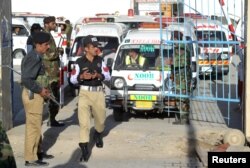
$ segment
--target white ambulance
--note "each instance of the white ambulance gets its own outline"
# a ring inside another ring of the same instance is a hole
[[[92,35],[96,36],[100,44],[101,44],[100,49],[102,50],[104,59],[105,61],[106,59],[105,57],[114,57],[116,50],[126,35],[128,30],[127,26],[121,23],[114,23],[98,22],[95,22],[91,23],[83,24],[80,30],[77,34],[74,40],[68,59],[68,79],[70,78],[73,67],[74,69],[74,64],[76,60],[80,57],[84,55],[83,47],[83,43],[84,39],[87,35]]]
[[[135,29],[130,31],[118,49],[114,60],[112,64],[112,72],[110,85],[110,95],[106,96],[106,98],[109,102],[109,106],[113,109],[114,120],[119,121],[123,120],[123,113],[126,112],[135,113],[133,112],[149,113],[176,112],[176,96],[189,97],[189,95],[177,95],[174,81],[171,74],[171,65],[167,62],[173,58],[174,46],[172,42],[172,33],[165,28],[162,29],[156,28],[155,23],[142,24],[143,28]],[[128,54],[131,50],[136,51],[146,59],[147,63],[146,67],[136,64],[126,65]]]
[[[215,75],[219,77],[221,77],[228,74],[229,70],[230,54],[232,51],[232,43],[229,43],[233,41],[232,36],[230,32],[227,27],[223,26],[223,25],[220,21],[216,20],[212,20],[208,18],[206,19],[202,18],[204,19],[195,19],[194,22],[196,31],[195,32],[197,37],[199,49],[199,59],[198,63],[199,69],[199,73],[202,75]]]

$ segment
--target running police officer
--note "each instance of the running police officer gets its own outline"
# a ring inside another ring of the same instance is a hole
[[[57,101],[59,101],[59,78],[60,70],[59,72],[60,61],[59,54],[59,50],[56,46],[54,39],[50,32],[51,31],[55,30],[56,27],[55,18],[54,16],[51,16],[44,18],[44,28],[45,32],[49,33],[51,38],[49,42],[50,47],[48,51],[44,54],[43,61],[45,68],[46,75],[47,75],[49,80],[49,84],[48,87],[53,94]],[[51,100],[50,99],[48,109],[49,107],[49,117],[48,126],[55,127],[65,126],[64,125],[63,123],[59,123],[55,118],[59,111],[59,107],[56,103]]]
[[[41,136],[42,116],[44,104],[44,99],[49,98],[50,94],[49,90],[46,88],[47,84],[47,79],[42,61],[43,54],[49,49],[49,45],[50,35],[45,32],[38,32],[33,35],[33,40],[35,48],[30,51],[27,56],[23,58],[21,66],[22,75],[21,80],[23,87],[22,95],[22,99],[25,111],[26,117],[25,140],[25,150],[24,154],[25,162],[25,166],[48,166],[48,163],[41,160],[38,155],[40,155],[39,152],[41,152],[39,148],[41,144]],[[46,158],[54,158],[50,154],[50,156]]]
[[[103,147],[102,133],[104,130],[104,124],[106,116],[105,107],[105,99],[102,84],[102,80],[110,80],[110,75],[109,71],[104,62],[103,59],[96,54],[99,44],[96,37],[92,36],[93,35],[89,35],[85,37],[83,44],[85,52],[86,54],[82,57],[77,59],[75,69],[76,70],[75,74],[71,76],[71,82],[74,84],[79,84],[80,88],[78,104],[78,117],[80,128],[80,141],[79,145],[82,151],[82,158],[87,162],[89,153],[88,148],[90,129],[90,119],[92,115],[94,117],[95,125],[95,129],[94,138],[96,145],[96,147],[101,148]]]

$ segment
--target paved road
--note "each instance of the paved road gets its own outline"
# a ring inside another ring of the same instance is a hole
[[[104,142],[105,144],[103,149],[97,149],[93,144],[89,145],[92,152],[89,160],[87,163],[79,162],[81,152],[78,146],[79,134],[79,128],[77,118],[77,99],[69,96],[66,101],[67,105],[61,109],[58,118],[66,123],[66,126],[62,128],[50,128],[46,126],[47,117],[48,117],[46,109],[44,115],[43,133],[44,141],[44,149],[49,153],[55,155],[54,159],[49,161],[51,168],[106,168],[125,168],[130,167],[139,168],[143,167],[154,168],[189,167],[203,167],[202,163],[198,160],[194,150],[195,145],[193,139],[197,138],[199,133],[189,126],[180,126],[172,125],[173,120],[173,116],[162,116],[156,115],[152,116],[136,115],[127,115],[127,121],[123,122],[114,122],[111,109],[107,109],[107,116]],[[23,157],[24,153],[24,143],[25,119],[20,96],[20,86],[18,80],[19,75],[16,75],[14,89],[14,128],[8,131],[8,135],[12,145],[17,162],[18,168],[24,168],[24,161]],[[15,67],[17,71],[21,67]]]

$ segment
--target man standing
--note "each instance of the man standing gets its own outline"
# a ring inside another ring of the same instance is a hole
[[[50,39],[49,43],[50,47],[46,53],[44,54],[43,61],[45,68],[46,75],[48,76],[49,83],[48,87],[58,102],[59,100],[59,74],[60,74],[59,67],[60,65],[59,50],[56,46],[54,39],[51,34],[50,31],[54,31],[56,27],[55,18],[54,16],[51,16],[44,18],[44,31],[50,34]],[[48,126],[55,127],[60,127],[65,125],[63,123],[59,123],[55,118],[59,111],[59,106],[51,100],[49,100],[49,107],[48,105],[49,111],[49,117]]]
[[[23,87],[22,95],[22,99],[25,111],[26,116],[25,139],[25,166],[47,166],[50,165],[46,162],[44,162],[38,158],[39,148],[41,141],[42,111],[43,113],[44,100],[50,96],[50,92],[46,87],[48,82],[42,62],[42,57],[45,52],[49,49],[49,45],[50,35],[44,32],[38,32],[33,35],[33,41],[35,45],[35,49],[31,50],[26,57],[24,57],[22,61],[21,68],[22,73],[21,80]],[[53,158],[52,156],[49,158]]]
[[[176,89],[176,94],[178,94],[184,96],[189,96],[191,91],[191,79],[192,75],[191,68],[191,58],[190,53],[188,49],[185,44],[179,44],[179,45],[175,47],[172,74],[174,74],[174,78]],[[177,121],[173,122],[173,124],[188,124],[189,122],[190,101],[189,97],[180,97],[182,98],[177,98],[176,102],[178,109],[180,112],[177,116]]]
[[[66,33],[67,43],[67,48],[70,49],[71,43],[71,37],[72,31],[73,29],[71,24],[69,20],[66,20],[65,22],[66,26],[65,35]]]
[[[31,30],[30,28],[31,33],[28,38],[26,44],[27,53],[31,51],[34,47],[34,42],[33,44],[32,36],[35,35],[33,34],[42,30],[42,28],[39,23],[35,23],[31,26]]]
[[[96,37],[91,35],[87,35],[84,40],[84,48],[86,55],[77,59],[75,69],[76,70],[75,74],[71,76],[71,82],[74,84],[79,84],[80,88],[78,104],[78,117],[80,128],[80,141],[79,145],[82,151],[82,158],[87,162],[89,153],[88,148],[90,129],[90,119],[93,115],[95,122],[95,128],[94,139],[96,143],[96,147],[101,148],[103,147],[102,133],[104,130],[104,124],[106,116],[105,107],[105,99],[102,84],[102,80],[110,80],[110,75],[108,69],[105,64],[101,57],[97,56],[96,52],[99,44]]]

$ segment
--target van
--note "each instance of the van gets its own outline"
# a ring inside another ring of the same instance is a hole
[[[113,110],[113,116],[115,121],[123,121],[123,112],[138,113],[144,113],[142,114],[151,113],[176,112],[177,105],[176,102],[176,97],[179,96],[176,92],[174,76],[172,78],[172,66],[164,61],[170,60],[171,56],[173,59],[174,47],[175,47],[172,41],[172,33],[165,28],[150,28],[154,23],[149,23],[147,24],[142,24],[143,28],[141,28],[130,30],[126,37],[120,45],[116,53],[112,66],[112,71],[110,83],[110,95],[105,96],[110,106]],[[127,55],[132,49],[140,53],[147,61],[147,66],[143,67],[137,64],[131,64],[131,66],[126,65]],[[188,93],[181,95],[183,97],[189,97]],[[163,63],[158,62],[159,58],[163,60]],[[182,69],[186,71],[186,68]]]
[[[229,42],[233,40],[233,39],[231,34],[227,27],[223,25],[220,21],[216,20],[210,20],[209,18],[205,19],[201,19],[196,19],[194,20],[195,28],[195,33],[197,37],[199,49],[198,51],[199,53],[198,57],[199,57],[198,63],[199,69],[199,74],[202,75],[219,75],[219,77],[221,77],[228,74],[229,70],[229,64],[230,54],[232,51],[232,44],[234,44]]]
[[[23,21],[18,20],[20,19],[12,18],[12,35],[13,41],[12,56],[14,60],[14,64],[19,64],[21,63],[21,59],[27,54],[26,44],[29,34],[30,36],[30,31]]]
[[[116,50],[117,49],[119,45],[125,37],[128,31],[127,26],[121,23],[109,23],[103,22],[105,23],[99,22],[95,22],[91,23],[83,24],[80,30],[77,34],[74,40],[68,59],[68,79],[70,78],[73,67],[74,69],[74,64],[76,60],[84,54],[83,51],[83,44],[84,38],[88,35],[92,35],[96,36],[98,40],[101,45],[99,47],[103,54],[104,60],[106,61],[108,60],[104,57],[114,55],[111,57],[114,57]]]

